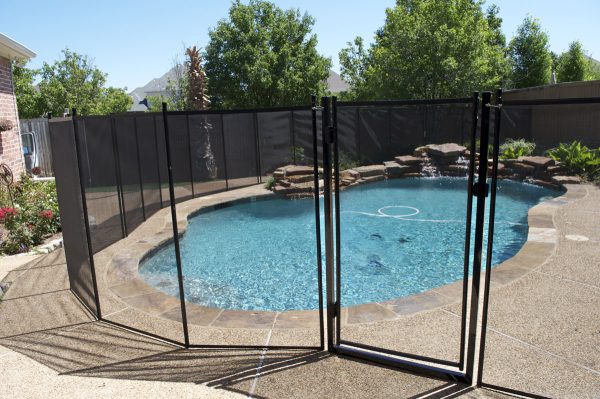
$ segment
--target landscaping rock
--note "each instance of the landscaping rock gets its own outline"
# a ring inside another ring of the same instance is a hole
[[[535,166],[527,164],[517,162],[512,165],[512,167],[515,172],[525,176],[533,176],[535,172]]]
[[[539,156],[525,156],[523,157],[519,157],[518,160],[519,161],[526,164],[534,166],[534,167],[543,168],[550,166],[553,166],[555,162],[552,158]]]
[[[311,171],[311,173],[307,175],[288,175],[286,180],[290,181],[292,183],[302,183],[312,181],[314,180],[314,175]]]
[[[395,161],[399,164],[404,165],[417,165],[422,163],[423,159],[420,157],[418,157],[410,155],[402,155],[404,156],[399,156],[395,157]]]
[[[548,173],[553,174],[558,174],[566,172],[566,168],[562,165],[555,165],[553,166],[548,166],[547,169]]]
[[[415,148],[413,155],[416,157],[422,157],[428,154],[428,147],[426,146],[422,146],[420,147]]]
[[[567,184],[578,184],[582,183],[582,179],[580,177],[576,176],[553,176],[552,178],[552,182],[560,185]]]
[[[286,167],[285,168],[285,173],[286,177],[291,176],[304,175],[313,174],[313,168],[308,166],[291,165]]]
[[[385,173],[385,166],[383,165],[370,165],[368,166],[363,166],[355,168],[354,169],[355,171],[359,173],[361,178],[369,177],[374,176],[383,176]]]
[[[434,157],[449,158],[456,158],[465,153],[466,147],[459,145],[455,143],[446,143],[444,144],[432,144],[427,146],[427,154]]]
[[[382,175],[374,175],[376,176],[364,177],[362,180],[367,183],[370,182],[382,181],[385,177]]]

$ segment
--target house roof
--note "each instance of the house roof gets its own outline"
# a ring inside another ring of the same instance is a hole
[[[23,45],[0,32],[0,56],[10,59],[27,60],[32,58],[36,56],[34,52]]]
[[[338,93],[348,91],[350,87],[348,83],[342,79],[340,75],[335,72],[331,70],[329,72],[329,76],[327,80],[327,84],[328,88],[331,93]]]

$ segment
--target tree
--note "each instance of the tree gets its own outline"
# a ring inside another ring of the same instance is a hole
[[[549,40],[548,35],[542,30],[538,21],[528,16],[518,28],[516,36],[511,41],[509,47],[509,54],[511,62],[511,78],[512,86],[516,88],[520,88],[545,85],[549,83],[551,75],[552,59],[549,49]]]
[[[349,78],[354,94],[361,99],[413,99],[417,98],[430,99],[468,95],[472,91],[496,86],[501,83],[505,68],[503,37],[500,31],[501,19],[497,18],[497,9],[493,8],[484,13],[481,2],[470,0],[397,0],[395,7],[386,9],[385,25],[376,32],[375,41],[367,53],[361,49],[362,39],[356,39],[354,44],[341,51],[340,58],[342,76]]]
[[[39,92],[35,89],[34,81],[37,75],[39,75],[39,70],[27,68],[24,62],[13,62],[12,67],[14,89],[16,97],[19,118],[26,119],[40,117],[43,113],[41,106],[41,98]]]
[[[188,108],[192,110],[203,110],[208,108],[210,101],[206,93],[206,74],[201,65],[201,58],[199,50],[194,46],[186,49],[187,63],[187,79],[188,83],[187,90],[187,98]]]
[[[308,103],[311,94],[322,95],[326,92],[326,82],[331,61],[317,53],[317,36],[311,33],[315,20],[307,14],[301,15],[299,11],[292,9],[285,11],[269,2],[261,0],[252,0],[246,5],[237,0],[230,7],[228,18],[220,21],[215,28],[209,31],[209,42],[205,52],[205,68],[208,79],[208,88],[212,98],[212,105],[218,107],[261,107],[295,105]]]
[[[557,78],[557,82],[562,82],[583,81],[589,79],[591,70],[590,60],[587,58],[582,45],[579,41],[574,41],[569,44],[569,49],[558,57],[556,68]]]
[[[52,64],[44,63],[41,72],[41,80],[39,84],[40,102],[40,109],[46,112],[51,112],[55,115],[62,115],[65,109],[76,108],[80,115],[104,114],[112,112],[127,112],[131,105],[131,100],[124,89],[109,87],[105,87],[107,75],[97,68],[88,56],[75,53],[66,48],[62,51],[63,57]]]

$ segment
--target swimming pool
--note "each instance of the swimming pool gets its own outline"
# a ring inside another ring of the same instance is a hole
[[[382,181],[356,187],[341,193],[341,228],[342,306],[350,306],[415,294],[462,279],[465,235],[466,193],[466,178],[414,178]],[[191,218],[186,233],[180,241],[186,300],[200,305],[230,309],[279,311],[318,308],[314,214],[314,200],[270,199],[233,205],[203,213]],[[524,183],[502,180],[498,185],[493,263],[497,264],[515,255],[527,239],[527,210],[546,198],[558,196],[560,192]],[[147,283],[176,297],[178,290],[174,249],[171,243],[140,264],[140,274]]]

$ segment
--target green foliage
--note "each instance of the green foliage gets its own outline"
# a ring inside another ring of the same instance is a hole
[[[315,20],[307,14],[301,15],[298,10],[292,9],[285,11],[270,2],[261,0],[250,0],[247,5],[235,0],[230,8],[228,18],[218,22],[217,26],[209,31],[209,41],[205,53],[205,68],[208,79],[208,86],[214,107],[229,108],[266,107],[305,104],[309,101],[311,94],[322,95],[326,92],[326,81],[331,61],[317,53],[317,36],[311,33]]]
[[[583,81],[589,78],[590,72],[590,62],[586,56],[581,42],[575,41],[569,44],[569,49],[564,53],[559,56],[556,69],[558,82],[562,82]]]
[[[131,100],[124,89],[109,87],[105,87],[107,75],[97,68],[90,57],[66,49],[62,51],[63,57],[52,64],[44,63],[40,73],[41,79],[39,84],[40,108],[43,112],[50,112],[54,115],[62,115],[65,109],[76,108],[80,115],[100,115],[112,112],[116,113],[128,111],[131,105]]]
[[[551,75],[552,59],[549,49],[549,39],[547,33],[542,30],[538,20],[528,16],[518,28],[516,36],[511,41],[509,47],[509,52],[511,67],[512,68],[511,75],[512,86],[516,88],[521,88],[545,85],[549,83]]]
[[[352,85],[352,91],[356,99],[412,99],[416,98],[431,99],[469,95],[473,90],[490,89],[501,84],[507,69],[503,42],[504,38],[500,30],[501,19],[497,17],[497,8],[491,8],[485,14],[481,2],[469,0],[398,0],[395,7],[386,9],[386,20],[384,26],[377,31],[374,44],[366,52],[360,37],[340,52],[341,73]]]
[[[488,144],[487,158],[490,158],[493,154],[493,146],[492,144]],[[481,139],[477,138],[475,144],[475,152],[477,153],[479,152],[480,144],[480,140]],[[467,141],[463,143],[463,146],[467,148],[470,151],[472,151],[471,145],[471,141]]]
[[[292,154],[291,155],[292,161],[297,165],[303,165],[305,161],[305,158],[304,147],[294,146],[291,150]]]
[[[22,175],[21,179],[13,188],[14,207],[6,196],[2,196],[2,208],[0,208],[0,221],[7,232],[7,236],[0,246],[0,251],[9,254],[28,251],[33,247],[40,244],[47,237],[59,231],[60,227],[56,189],[54,182],[43,182],[35,181],[26,175]]]
[[[35,69],[30,69],[26,67],[24,62],[13,62],[12,67],[14,89],[16,96],[19,118],[25,119],[41,117],[44,113],[41,107],[41,97],[39,92],[35,89],[34,80],[40,71]]]
[[[267,181],[265,183],[265,188],[269,190],[273,190],[272,189],[275,184],[275,179],[273,176],[269,176],[267,179]]]
[[[532,154],[536,147],[535,143],[527,141],[523,139],[513,140],[515,139],[509,139],[500,146],[500,158],[504,160],[507,159],[516,159],[522,156],[528,156]]]
[[[569,173],[581,175],[583,177],[592,180],[598,179],[600,174],[600,149],[590,149],[582,144],[578,141],[574,141],[568,144],[562,143],[557,147],[547,151],[548,155],[554,160],[563,164]]]
[[[340,150],[338,155],[339,157],[339,167],[340,171],[351,169],[360,166],[360,161],[356,159],[352,158],[353,157],[349,154],[345,152]]]

